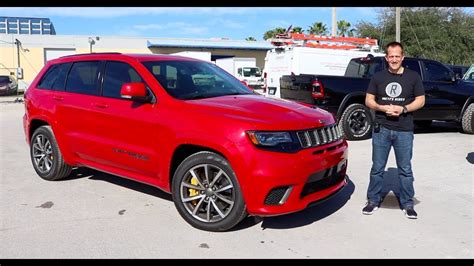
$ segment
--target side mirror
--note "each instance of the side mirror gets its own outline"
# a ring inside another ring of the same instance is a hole
[[[120,94],[122,98],[134,100],[133,101],[147,102],[150,101],[150,97],[148,96],[147,95],[147,91],[144,83],[138,82],[133,82],[129,83],[124,83],[121,88]]]
[[[467,79],[474,80],[474,72],[473,72],[469,74],[469,78]]]

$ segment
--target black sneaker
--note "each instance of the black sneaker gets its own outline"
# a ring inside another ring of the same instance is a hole
[[[408,207],[404,209],[403,208],[403,212],[406,214],[404,215],[410,219],[417,219],[417,214],[413,207]]]
[[[376,204],[374,204],[370,202],[368,202],[362,210],[362,213],[367,215],[371,215],[374,211],[378,209],[378,205]]]

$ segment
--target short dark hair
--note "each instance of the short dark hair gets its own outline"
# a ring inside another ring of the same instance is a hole
[[[401,49],[402,50],[402,54],[404,54],[404,50],[403,45],[399,42],[395,41],[391,41],[393,42],[388,43],[385,48],[385,52],[387,55],[388,51],[389,46],[390,47],[394,47],[399,46]]]

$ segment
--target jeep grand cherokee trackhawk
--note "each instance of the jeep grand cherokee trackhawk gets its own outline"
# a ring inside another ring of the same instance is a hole
[[[346,173],[348,152],[347,145],[332,115],[323,110],[280,99],[270,99],[254,93],[237,79],[212,63],[178,56],[107,53],[65,56],[48,62],[32,83],[25,96],[24,131],[29,144],[32,164],[38,175],[47,180],[58,180],[69,175],[73,166],[84,166],[152,185],[172,194],[173,201],[180,215],[191,225],[202,230],[223,231],[230,229],[248,215],[265,216],[279,215],[298,211],[341,190],[347,182]]]

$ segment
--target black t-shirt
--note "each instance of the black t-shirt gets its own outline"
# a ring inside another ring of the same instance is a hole
[[[412,70],[405,68],[402,74],[393,74],[387,70],[383,70],[375,73],[370,82],[366,92],[375,95],[375,101],[381,105],[390,105],[388,104],[404,106],[414,101],[415,97],[424,95],[424,90],[421,78],[418,73]],[[393,117],[387,116],[384,112],[376,111],[375,115],[376,121],[388,129],[400,131],[413,131],[413,116],[412,112],[402,114],[398,117]]]

